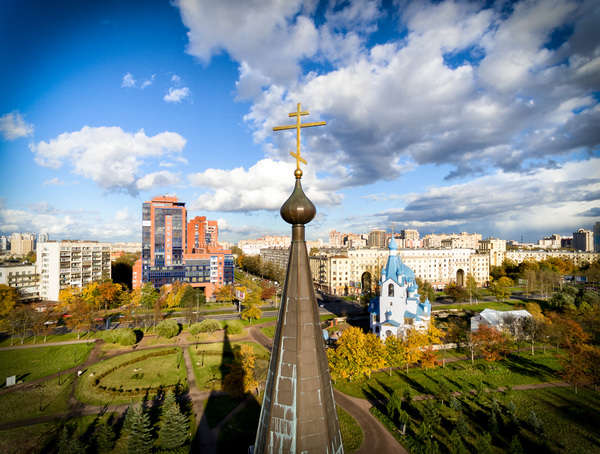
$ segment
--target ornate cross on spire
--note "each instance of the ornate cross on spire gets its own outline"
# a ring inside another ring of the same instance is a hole
[[[301,157],[300,144],[300,134],[301,128],[307,127],[327,125],[325,121],[306,123],[301,123],[301,116],[309,115],[309,111],[301,111],[301,103],[297,103],[297,111],[295,112],[289,113],[289,117],[297,117],[295,125],[279,126],[273,128],[273,131],[292,129],[296,129],[297,135],[296,154],[292,151],[289,153],[296,158],[297,168],[294,175],[298,178],[301,178],[302,174],[300,167],[300,162],[307,164],[306,160]]]

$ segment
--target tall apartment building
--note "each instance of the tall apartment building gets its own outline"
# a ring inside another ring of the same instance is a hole
[[[373,230],[369,233],[367,243],[367,247],[378,248],[383,248],[387,246],[387,237],[386,230]]]
[[[596,222],[594,225],[593,230],[593,242],[594,252],[600,252],[600,222]]]
[[[39,245],[36,255],[36,263],[40,276],[39,294],[42,300],[58,301],[60,290],[65,289],[71,286],[81,288],[90,283],[111,277],[110,243],[100,243],[93,241],[49,241]]]
[[[186,253],[191,253],[198,252],[207,246],[217,246],[218,238],[218,221],[205,220],[207,218],[198,216],[189,221],[187,231],[187,240]]]
[[[26,302],[34,301],[39,299],[39,275],[36,264],[19,264],[17,265],[9,264],[0,265],[0,284],[4,284],[14,288],[19,292],[19,301]]]
[[[195,287],[203,289],[207,297],[211,296],[215,289],[233,282],[233,258],[231,251],[222,249],[217,245],[218,237],[217,221],[208,221],[202,217],[196,217],[187,224],[187,213],[184,202],[179,202],[176,197],[159,196],[143,204],[142,237],[142,255],[134,266],[132,279],[133,289],[150,282],[158,289],[164,285],[170,285],[176,281],[189,284]]]
[[[481,234],[461,232],[460,234],[436,234],[426,235],[423,239],[423,247],[428,248],[436,248],[440,247],[451,248],[468,248],[477,249],[482,238]]]
[[[578,229],[578,231],[573,233],[573,250],[578,251],[586,252],[593,251],[593,232],[589,230],[583,229]]]
[[[15,255],[26,255],[31,251],[35,250],[36,244],[36,235],[32,233],[13,233],[11,237],[11,253]]]

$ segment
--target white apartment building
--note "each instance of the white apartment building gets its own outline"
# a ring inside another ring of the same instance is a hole
[[[20,264],[16,265],[8,264],[0,265],[0,284],[4,284],[17,289],[19,293],[19,301],[27,302],[39,299],[39,275],[36,269],[36,264]]]
[[[362,248],[360,249],[349,249],[335,255],[321,254],[309,257],[315,288],[333,294],[361,294],[363,287],[367,292],[369,287],[374,288],[380,277],[381,270],[388,260],[388,248]],[[472,274],[479,285],[485,285],[489,280],[489,255],[481,254],[473,249],[399,249],[398,254],[403,262],[414,271],[416,277],[428,281],[436,288],[442,288],[451,282],[455,282],[460,285],[465,285],[467,275]]]
[[[13,233],[11,236],[11,253],[15,255],[21,256],[26,255],[30,252],[34,250],[36,245],[36,235],[32,233]]]
[[[71,286],[82,288],[88,284],[111,276],[111,264],[110,260],[111,244],[88,241],[63,241],[57,242],[51,241],[39,245],[37,252],[37,264],[40,275],[39,293],[42,300],[58,301],[60,291]]]
[[[266,248],[275,247],[289,247],[291,244],[291,236],[274,236],[268,235],[259,239],[251,240],[242,240],[238,243],[238,247],[243,251],[244,255],[259,255],[262,248]]]

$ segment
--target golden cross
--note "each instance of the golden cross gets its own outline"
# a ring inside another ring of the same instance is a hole
[[[297,117],[295,125],[279,126],[273,128],[273,131],[292,129],[296,129],[297,135],[296,154],[292,151],[289,153],[296,158],[297,164],[297,168],[295,174],[298,178],[302,176],[302,172],[300,169],[300,162],[307,164],[306,160],[301,157],[300,146],[300,134],[301,128],[306,127],[319,126],[326,125],[325,121],[316,122],[308,123],[301,123],[301,116],[309,115],[309,111],[301,111],[301,103],[297,103],[297,111],[295,112],[289,113],[289,117]]]

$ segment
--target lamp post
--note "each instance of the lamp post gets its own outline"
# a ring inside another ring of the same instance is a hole
[[[44,411],[43,410],[43,391],[41,387],[40,389],[40,412]]]
[[[213,388],[213,392],[214,390],[214,384],[215,378],[215,374],[213,374],[212,382]]]
[[[205,350],[203,350],[202,353],[202,367],[204,364],[204,358]]]
[[[77,361],[77,349],[75,346],[74,353],[74,363],[78,362]]]
[[[58,386],[62,385],[61,384],[61,369],[59,366],[58,371]]]

